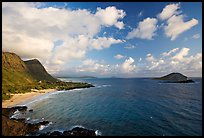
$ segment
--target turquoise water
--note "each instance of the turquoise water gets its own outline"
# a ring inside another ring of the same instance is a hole
[[[129,135],[139,135],[143,136],[150,135],[194,135],[202,135],[202,78],[194,78],[196,83],[177,84],[173,83],[161,83],[157,80],[153,80],[144,78],[126,79],[113,78],[101,79],[72,79],[60,78],[63,80],[70,81],[68,80],[87,82],[97,86],[92,88],[71,90],[72,91],[62,91],[50,94],[43,97],[35,99],[35,102],[26,104],[35,111],[32,113],[27,113],[26,116],[32,119],[41,119],[43,118],[52,122],[50,125],[42,129],[39,133],[50,131],[61,130],[59,131],[70,129],[75,126],[82,126],[90,129],[99,130],[100,134],[113,136],[118,135],[122,136]]]

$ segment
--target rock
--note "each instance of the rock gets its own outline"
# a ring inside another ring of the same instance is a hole
[[[29,112],[33,112],[33,109],[30,109]]]
[[[45,125],[49,124],[49,121],[43,121],[38,123],[41,125]]]
[[[21,122],[25,122],[26,119],[24,118],[11,118],[11,120],[15,120]]]
[[[11,109],[22,111],[26,111],[27,110],[27,106],[14,106],[16,107],[11,107]]]
[[[7,117],[3,115],[2,116],[2,136],[25,136],[28,131],[27,132],[27,127],[24,122],[19,121],[10,119]]]
[[[49,136],[63,136],[63,134],[62,133],[58,131],[56,131],[52,132]]]
[[[76,127],[71,130],[71,131],[73,134],[71,135],[78,136],[95,136],[95,131],[86,129],[84,128]]]
[[[49,124],[49,121],[42,121],[38,123],[34,124],[28,123],[26,123],[25,118],[19,118],[21,119],[15,118],[11,118],[10,120],[10,116],[17,110],[23,111],[27,110],[27,107],[23,106],[16,106],[18,107],[6,108],[2,108],[2,136],[24,136],[29,133],[33,132],[38,131],[41,125],[45,125]]]
[[[77,127],[73,128],[72,130],[64,131],[62,132],[64,133],[57,131],[51,132],[51,133],[49,132],[38,135],[41,136],[96,136],[95,131],[83,128]]]

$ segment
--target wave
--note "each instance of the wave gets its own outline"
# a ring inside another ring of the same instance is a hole
[[[40,131],[48,127],[52,124],[54,123],[50,122],[46,125],[42,125],[39,127],[39,131]]]
[[[95,132],[96,136],[101,136],[102,135],[101,131],[97,130]]]
[[[96,84],[96,88],[109,87],[112,85],[107,85],[103,84],[105,85],[101,85],[97,86]]]

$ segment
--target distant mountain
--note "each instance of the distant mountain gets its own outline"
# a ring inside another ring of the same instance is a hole
[[[77,78],[96,78],[98,77],[90,76],[81,76],[79,77]]]
[[[55,77],[60,78],[96,78],[98,77],[92,76],[64,76],[58,75]]]
[[[53,78],[45,69],[41,63],[36,59],[34,59],[32,60],[24,61],[24,62],[27,67],[29,71],[29,72],[33,78],[39,81],[42,80],[52,81],[53,82],[57,80],[58,79]]]
[[[171,73],[169,74],[158,78],[154,78],[154,79],[163,80],[167,82],[178,83],[184,83],[193,82],[193,81],[188,79],[188,77],[183,75],[184,74],[178,73]]]

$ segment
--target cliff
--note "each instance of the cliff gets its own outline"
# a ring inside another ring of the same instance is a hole
[[[34,79],[39,80],[37,81],[44,80],[54,82],[58,80],[54,78],[45,70],[45,69],[41,63],[36,59],[34,59],[32,60],[24,61],[24,62],[27,67],[29,71],[29,72]]]

